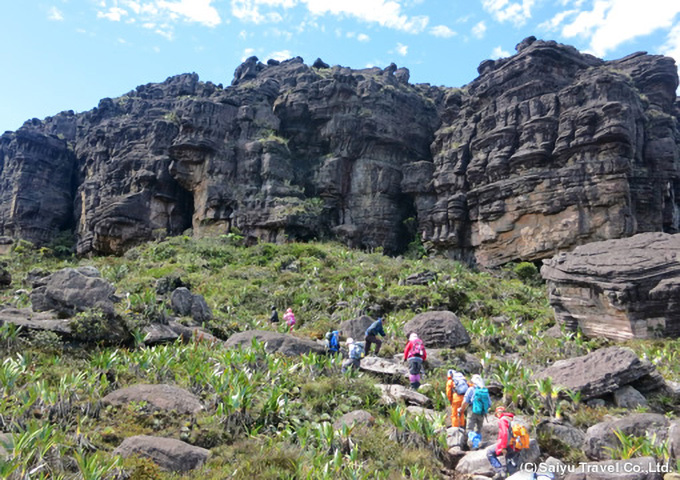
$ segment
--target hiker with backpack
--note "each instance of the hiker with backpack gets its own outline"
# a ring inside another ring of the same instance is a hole
[[[348,350],[348,357],[342,365],[342,373],[346,373],[350,369],[360,369],[360,361],[363,355],[364,347],[360,342],[355,342],[353,338],[347,338],[346,343]]]
[[[409,336],[409,340],[406,345],[404,352],[404,361],[408,361],[409,371],[409,379],[412,390],[419,390],[423,363],[427,358],[427,354],[423,342],[416,333],[411,333]]]
[[[385,332],[383,328],[383,319],[384,318],[380,317],[369,326],[365,333],[365,354],[369,356],[370,352],[372,343],[376,345],[375,351],[375,355],[378,356],[380,349],[382,345],[382,341],[376,337],[379,335],[385,337]]]
[[[451,405],[451,425],[455,428],[465,428],[465,415],[464,411],[460,409],[464,400],[464,396],[467,391],[468,387],[467,381],[462,373],[452,370],[448,370],[446,388],[446,395]]]
[[[295,315],[294,314],[292,310],[292,308],[288,308],[286,312],[283,316],[283,320],[285,321],[289,328],[289,330],[292,334],[293,327],[296,323]]]
[[[340,349],[340,344],[339,344],[341,332],[337,330],[333,330],[328,332],[327,332],[325,336],[326,340],[326,348],[328,353],[333,355],[338,353]]]
[[[497,442],[488,448],[486,454],[489,461],[496,473],[492,480],[497,480],[502,479],[517,472],[519,468],[519,462],[520,450],[524,448],[528,448],[528,434],[525,427],[518,425],[515,426],[518,436],[513,436],[513,422],[514,414],[507,412],[503,406],[498,406],[495,411],[495,415],[499,420],[498,424],[499,428]],[[505,456],[505,468],[501,463],[498,458],[501,455]],[[523,429],[523,434],[519,432]]]
[[[278,313],[276,309],[276,306],[272,305],[271,307],[271,311],[270,320],[269,318],[270,323],[277,323],[279,322],[279,318]]]
[[[468,433],[468,441],[470,448],[475,449],[479,448],[482,440],[482,430],[485,417],[490,407],[491,403],[490,397],[484,381],[480,375],[476,374],[471,377],[471,383],[466,392],[461,406],[458,411],[467,413],[467,422],[466,429]]]

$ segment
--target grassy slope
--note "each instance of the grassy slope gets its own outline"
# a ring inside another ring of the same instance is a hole
[[[41,465],[40,456],[51,459],[45,464],[66,478],[103,478],[82,473],[110,469],[111,479],[119,467],[109,453],[127,436],[141,433],[179,438],[213,450],[207,467],[181,478],[247,478],[430,478],[439,474],[443,436],[435,432],[435,425],[382,406],[372,385],[377,380],[366,374],[341,376],[337,360],[312,355],[294,359],[273,357],[258,347],[250,352],[225,351],[198,344],[137,348],[66,349],[53,336],[43,335],[28,344],[3,326],[1,347],[4,358],[0,375],[4,395],[0,408],[1,430],[12,431],[30,441],[5,468],[19,470]],[[271,328],[267,321],[270,305],[294,308],[299,324],[295,334],[318,339],[332,326],[378,307],[388,316],[385,354],[401,352],[405,341],[402,325],[420,311],[444,308],[458,313],[474,341],[468,350],[483,362],[485,376],[504,385],[504,403],[535,417],[558,412],[582,427],[594,423],[608,411],[567,402],[550,404],[550,385],[537,385],[528,380],[532,371],[555,360],[584,353],[605,344],[576,335],[555,339],[542,336],[553,321],[543,287],[527,266],[492,272],[474,272],[455,262],[441,259],[402,259],[350,250],[337,244],[302,244],[241,246],[237,235],[196,241],[184,236],[135,248],[122,257],[57,260],[46,250],[37,251],[22,243],[6,260],[15,280],[11,288],[1,292],[3,304],[28,305],[26,294],[14,295],[27,271],[37,266],[50,270],[72,265],[96,265],[127,299],[118,308],[130,329],[159,316],[168,302],[156,303],[155,284],[160,277],[175,276],[190,284],[193,292],[204,295],[216,317],[208,327],[224,339],[232,332],[256,328]],[[98,411],[97,400],[115,388],[139,382],[176,384],[198,394],[208,408],[193,418],[150,413],[144,404],[123,409]],[[665,360],[677,350],[678,341],[630,342],[634,350],[656,362],[667,379],[680,380],[680,364]],[[333,432],[328,422],[355,408],[365,408],[376,416],[378,428]],[[443,411],[445,371],[428,371],[426,393],[439,411]],[[172,478],[147,462],[126,460],[125,467],[136,478]],[[425,286],[405,286],[406,276],[425,271],[437,272],[437,280]],[[650,408],[673,414],[669,399],[656,398]],[[544,448],[578,461],[580,452],[563,451],[546,441]],[[456,366],[457,352],[450,352],[448,369]],[[95,455],[87,446],[92,444],[101,452]],[[76,461],[60,462],[54,459],[71,457]],[[504,315],[505,323],[491,320]]]

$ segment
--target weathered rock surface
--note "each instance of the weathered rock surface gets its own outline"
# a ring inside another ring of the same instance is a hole
[[[680,253],[680,234],[673,235],[657,232],[636,235],[630,238],[597,242],[578,247],[573,252],[560,254],[545,262],[541,270],[542,276],[547,280],[550,302],[555,311],[556,319],[570,330],[580,329],[588,336],[601,336],[618,340],[633,338],[648,338],[658,336],[680,336],[680,264],[678,260]]]
[[[619,407],[632,409],[641,406],[647,406],[648,403],[645,397],[638,390],[627,384],[626,386],[622,387],[614,392],[614,403]]]
[[[143,327],[141,332],[145,334],[144,339],[144,344],[151,345],[166,343],[171,343],[180,338],[184,341],[194,340],[199,341],[203,341],[215,343],[220,343],[222,342],[204,329],[198,326],[186,326],[172,320],[165,324],[154,323]]]
[[[33,311],[40,312],[51,310],[64,317],[70,317],[79,312],[83,312],[89,309],[98,309],[111,318],[114,314],[115,287],[109,282],[102,278],[98,270],[93,267],[81,267],[77,268],[65,268],[39,280],[41,284],[30,294]]]
[[[583,400],[599,397],[613,392],[624,386],[649,377],[656,368],[649,362],[640,360],[631,349],[617,347],[609,347],[600,349],[583,356],[558,361],[546,369],[535,375],[537,379],[551,377],[554,383],[580,393]],[[656,384],[656,388],[661,388],[663,384],[662,379]]]
[[[677,73],[673,59],[639,53],[607,63],[562,44],[530,38],[518,45],[516,56],[481,63],[478,78],[461,90],[410,84],[408,70],[394,66],[356,70],[319,61],[308,67],[300,58],[262,63],[252,56],[236,69],[230,88],[199,81],[196,74],[177,75],[162,83],[141,85],[121,98],[101,100],[97,108],[85,113],[64,112],[42,120],[27,121],[19,130],[0,136],[0,234],[46,244],[59,230],[76,230],[78,252],[118,253],[142,241],[192,228],[195,235],[220,234],[235,226],[249,238],[273,241],[327,237],[358,247],[383,247],[388,252],[399,252],[418,235],[427,247],[489,266],[517,259],[534,260],[596,240],[625,237],[644,231],[678,231],[678,133],[674,110]]]
[[[285,334],[269,331],[252,330],[238,333],[233,335],[226,340],[225,346],[229,348],[237,348],[235,347],[247,348],[251,345],[253,338],[260,342],[265,343],[265,350],[270,353],[280,353],[287,356],[296,356],[308,353],[325,353],[325,349],[323,345],[313,341],[296,337],[290,334]]]
[[[620,444],[614,432],[619,431],[628,436],[649,437],[656,435],[658,444],[663,443],[668,436],[670,422],[664,415],[648,413],[634,414],[618,419],[599,423],[588,428],[583,447],[584,453],[590,458],[596,460],[611,459],[611,453],[607,448],[617,448]]]
[[[402,402],[411,405],[426,407],[430,405],[431,403],[430,399],[426,396],[401,385],[391,384],[376,384],[375,386],[382,391],[382,401],[387,405],[393,405]]]
[[[358,410],[347,413],[338,419],[333,423],[333,428],[336,430],[340,430],[345,425],[350,428],[363,425],[368,426],[372,426],[375,422],[375,417],[371,413],[364,410]]]
[[[0,324],[9,323],[30,331],[51,331],[58,334],[67,336],[71,336],[70,319],[59,319],[55,312],[34,312],[29,308],[18,309],[12,308],[0,310]]]
[[[185,287],[181,287],[174,290],[171,295],[171,305],[174,312],[180,316],[191,316],[193,320],[199,323],[210,321],[212,318],[212,312],[207,303],[202,295],[193,294]]]
[[[566,445],[574,449],[580,450],[582,447],[586,436],[584,432],[574,426],[557,421],[551,420],[543,420],[536,427],[537,433],[545,436],[553,441],[557,441]]]
[[[106,405],[119,406],[127,404],[131,402],[146,402],[150,406],[152,410],[173,411],[179,414],[193,414],[203,409],[201,402],[196,396],[185,390],[174,386],[161,384],[139,384],[114,391],[102,398],[102,403]]]
[[[140,435],[127,438],[114,450],[113,455],[120,455],[125,458],[133,455],[137,455],[148,458],[158,465],[162,470],[174,472],[185,472],[196,469],[204,464],[210,455],[210,450],[194,446],[179,440],[168,438]]]
[[[401,377],[405,377],[409,375],[408,369],[404,363],[399,362],[380,357],[372,356],[368,356],[361,359],[360,364],[360,368],[365,371],[376,374],[390,376]]]
[[[662,473],[658,472],[658,462],[652,457],[640,457],[627,460],[611,460],[599,462],[588,463],[578,466],[575,471],[566,475],[564,480],[660,480],[663,478]]]
[[[338,328],[342,331],[345,338],[352,338],[356,341],[363,341],[366,329],[376,320],[363,314],[362,316],[352,319],[347,320],[341,323]]]
[[[415,332],[423,341],[426,347],[441,348],[453,348],[468,345],[471,340],[465,328],[458,317],[453,312],[447,311],[431,311],[417,315],[405,324],[403,328],[404,332]]]

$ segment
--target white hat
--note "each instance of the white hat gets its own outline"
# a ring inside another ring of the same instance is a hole
[[[418,335],[415,333],[411,333],[409,337],[409,341],[414,341],[412,340],[418,339]]]
[[[485,385],[484,381],[480,375],[476,374],[472,376],[471,380],[472,382],[476,387],[483,388],[485,387]]]
[[[348,345],[352,344],[354,343],[354,339],[350,337],[351,338],[347,338],[346,343]]]

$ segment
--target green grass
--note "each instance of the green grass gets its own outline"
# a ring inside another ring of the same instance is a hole
[[[85,349],[64,345],[55,335],[43,334],[29,339],[10,325],[0,326],[0,429],[13,434],[20,447],[1,468],[0,476],[13,480],[37,467],[49,469],[52,478],[85,478],[118,479],[123,470],[133,479],[308,478],[443,478],[441,457],[442,435],[427,422],[406,418],[381,404],[374,384],[382,380],[365,373],[341,374],[339,362],[315,354],[290,359],[266,353],[260,344],[245,350],[226,350],[201,343],[140,347],[132,343],[104,345],[103,320],[94,312],[84,312],[72,323],[83,336],[98,335],[103,342]],[[21,308],[30,304],[27,294],[14,292],[30,288],[23,280],[34,267],[52,271],[68,266],[95,265],[125,299],[116,309],[128,331],[158,320],[169,308],[169,299],[156,294],[157,281],[177,278],[205,297],[215,316],[206,327],[221,339],[244,329],[274,329],[268,322],[270,305],[294,309],[298,322],[295,335],[316,339],[341,322],[375,310],[387,318],[384,355],[401,353],[405,342],[403,325],[416,314],[430,310],[451,310],[461,318],[473,341],[465,350],[481,360],[484,377],[504,385],[503,404],[535,418],[562,415],[583,430],[606,416],[608,409],[592,409],[547,384],[530,381],[531,373],[556,360],[584,354],[608,343],[575,334],[556,339],[542,335],[555,322],[543,286],[533,264],[521,264],[490,272],[476,272],[457,262],[434,258],[398,258],[354,250],[335,243],[259,244],[246,248],[237,233],[199,240],[178,236],[136,247],[121,257],[74,258],[66,247],[39,250],[26,242],[18,243],[13,253],[3,258],[13,276],[12,286],[0,292],[0,303]],[[147,461],[131,458],[118,465],[110,452],[127,436],[139,434],[170,436],[211,449],[211,459],[204,468],[180,476],[163,472]],[[146,405],[102,409],[97,401],[114,389],[140,382],[174,384],[197,394],[207,409],[191,418],[151,412]],[[678,340],[633,341],[626,344],[657,365],[666,379],[680,380],[680,362],[674,361]],[[425,391],[439,412],[446,406],[442,396],[447,371],[464,352],[458,349],[443,353],[449,359],[443,368],[427,370]],[[361,407],[376,417],[376,426],[335,432],[330,426],[341,414]],[[567,460],[579,461],[582,456],[547,438],[539,439],[551,452],[563,452]],[[426,271],[435,273],[437,278],[426,285],[406,285],[407,276]],[[661,396],[652,400],[651,409],[673,415],[676,407],[670,399]],[[99,452],[83,451],[83,445],[93,445]]]

